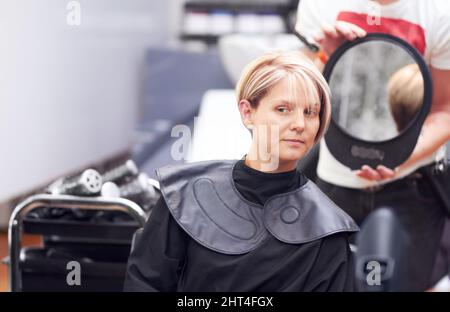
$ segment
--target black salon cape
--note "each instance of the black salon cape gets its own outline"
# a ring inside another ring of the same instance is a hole
[[[334,234],[305,244],[286,244],[270,235],[259,247],[243,255],[227,255],[210,250],[193,240],[177,223],[172,216],[162,196],[145,226],[140,240],[136,244],[128,260],[127,272],[124,291],[133,291],[267,291],[353,291],[353,266],[348,242],[350,233],[344,232]],[[276,174],[257,171],[245,165],[242,159],[236,165],[233,172],[233,179],[238,190],[246,199],[261,205],[271,196],[297,189],[308,181],[298,170]]]

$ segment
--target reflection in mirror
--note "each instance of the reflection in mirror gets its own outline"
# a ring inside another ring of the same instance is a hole
[[[354,137],[368,141],[383,141],[394,138],[412,122],[418,113],[423,102],[424,87],[422,74],[411,56],[401,47],[387,41],[369,41],[357,45],[346,51],[336,63],[329,80],[332,96],[332,117],[334,122]]]

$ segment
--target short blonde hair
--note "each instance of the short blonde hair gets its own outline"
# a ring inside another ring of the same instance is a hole
[[[327,130],[330,122],[331,108],[330,90],[326,81],[321,73],[314,64],[305,55],[298,51],[291,51],[289,52],[274,52],[266,54],[254,60],[245,67],[237,84],[235,89],[238,103],[242,100],[248,100],[255,109],[258,106],[260,101],[270,90],[274,86],[283,79],[289,79],[290,85],[292,90],[286,90],[292,96],[298,88],[298,83],[301,85],[303,94],[309,98],[321,104],[319,117],[320,119],[320,126],[314,142],[316,143],[323,137]]]
[[[394,73],[389,80],[388,85],[388,94],[390,109],[392,115],[396,123],[397,129],[399,132],[406,128],[412,120],[422,104],[423,103],[424,89],[423,77],[417,64],[410,64],[403,67]]]

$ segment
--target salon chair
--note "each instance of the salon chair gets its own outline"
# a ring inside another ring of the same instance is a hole
[[[360,231],[357,235],[357,249],[353,254],[355,260],[356,280],[356,287],[358,291],[371,292],[386,292],[405,291],[408,287],[404,280],[405,272],[403,271],[405,262],[405,252],[410,242],[407,234],[394,212],[388,207],[380,207],[371,213],[362,225]]]

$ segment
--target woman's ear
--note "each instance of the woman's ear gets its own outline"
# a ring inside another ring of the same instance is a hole
[[[249,129],[251,129],[253,128],[253,124],[252,120],[253,114],[254,109],[252,108],[251,103],[247,100],[241,100],[239,103],[239,109],[241,116],[242,121],[245,126]]]

